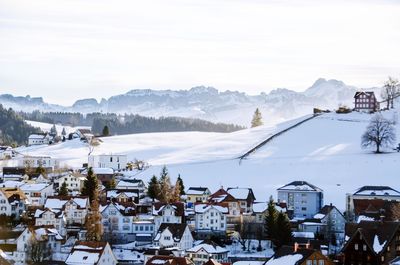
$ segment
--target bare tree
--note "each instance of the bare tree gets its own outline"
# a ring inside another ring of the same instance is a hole
[[[30,262],[29,261],[35,264],[38,263],[42,262],[46,259],[48,259],[51,255],[51,248],[48,246],[47,241],[43,240],[37,240],[34,231],[33,233],[30,239],[29,238],[27,253],[29,258],[28,259],[28,263]]]
[[[381,153],[381,147],[385,147],[394,144],[396,139],[395,129],[392,121],[386,119],[380,114],[376,114],[371,120],[365,132],[362,136],[361,143],[362,148],[372,147],[376,147],[375,153]]]
[[[387,102],[387,107],[385,108],[389,109],[390,107],[393,108],[393,102],[396,95],[398,94],[399,90],[399,81],[396,79],[389,76],[387,81],[384,82],[384,85],[381,94],[382,99]]]

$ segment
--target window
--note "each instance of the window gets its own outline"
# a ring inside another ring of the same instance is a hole
[[[366,251],[367,249],[366,244],[363,244],[363,251]]]
[[[169,236],[164,236],[164,240],[170,240],[172,238]]]
[[[358,250],[358,244],[355,244],[354,247],[355,250]]]
[[[307,260],[307,264],[306,262],[307,265],[312,265],[312,260]]]
[[[324,260],[319,260],[318,265],[324,265]]]
[[[306,211],[307,209],[307,207],[302,207],[301,209],[302,211]]]

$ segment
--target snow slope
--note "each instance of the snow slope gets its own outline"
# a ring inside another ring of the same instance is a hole
[[[40,128],[43,132],[50,132],[51,127],[52,129],[53,124],[41,122],[26,120],[25,121],[31,126]],[[80,126],[74,127],[68,126],[64,126],[60,124],[55,124],[56,128],[59,135],[60,135],[64,127],[68,136],[69,133],[75,132],[77,129],[82,128],[89,128],[90,130],[90,126]]]
[[[377,155],[360,147],[360,139],[372,115],[359,113],[342,114],[328,113],[315,118],[281,135],[265,145],[240,163],[237,157],[271,135],[299,121],[291,121],[272,126],[263,126],[227,134],[191,132],[139,134],[102,138],[103,143],[95,149],[95,153],[126,153],[130,159],[137,158],[144,159],[152,165],[149,169],[136,176],[147,180],[154,174],[158,174],[163,165],[167,165],[173,179],[180,173],[186,186],[208,186],[213,191],[221,187],[252,187],[258,201],[266,201],[271,194],[276,198],[276,188],[295,180],[306,180],[324,190],[325,203],[333,203],[341,209],[345,209],[345,195],[364,185],[387,185],[400,190],[400,181],[397,174],[400,162],[400,153],[393,152]],[[53,146],[29,147],[19,148],[20,152],[33,155],[49,155],[60,159],[65,163],[77,167],[87,160],[87,147],[77,139]],[[388,111],[383,114],[389,118],[397,117],[398,112]],[[397,135],[400,140],[399,125],[396,125]]]

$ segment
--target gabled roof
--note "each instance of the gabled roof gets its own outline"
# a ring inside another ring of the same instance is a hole
[[[116,198],[121,195],[124,194],[128,197],[132,198],[133,197],[139,197],[139,191],[136,189],[109,189],[106,191],[106,195],[107,199]]]
[[[324,205],[316,215],[314,215],[314,218],[317,219],[322,219],[329,214],[334,209],[344,218],[343,214],[333,205],[332,204],[330,205]]]
[[[81,241],[77,241],[73,247],[70,254],[65,262],[67,264],[97,264],[97,263],[102,255],[108,243],[106,242]],[[111,255],[113,255],[112,252]]]
[[[360,188],[352,195],[372,196],[396,196],[400,197],[400,192],[388,186],[364,186]]]
[[[213,259],[209,259],[208,261],[203,264],[204,265],[223,265],[217,261]]]
[[[209,201],[213,203],[219,203],[236,201],[236,199],[224,189],[222,188],[221,188],[214,193],[209,196]]]
[[[392,240],[396,233],[400,228],[400,222],[392,222],[370,221],[362,221],[357,224],[351,223],[347,223],[345,229],[345,235],[351,238],[347,242],[343,248],[343,252],[348,247],[352,240],[360,234],[370,249],[374,251],[377,254],[384,252]]]
[[[375,97],[375,96],[374,92],[366,91],[359,91],[355,93],[354,98],[356,98],[360,96],[361,95],[366,95],[367,97],[371,97],[371,96]]]
[[[159,228],[156,236],[154,240],[158,241],[161,233],[165,231],[167,228],[172,234],[172,236],[175,242],[179,242],[181,239],[186,229],[187,225],[185,224],[178,224],[162,223]]]
[[[227,191],[230,194],[236,199],[239,200],[245,200],[249,199],[254,201],[256,199],[253,192],[251,188],[244,188],[236,187],[234,188],[228,188]]]
[[[195,211],[196,215],[198,212],[199,214],[204,213],[209,210],[211,209],[215,209],[220,212],[226,214],[230,211],[229,210],[228,207],[218,206],[220,205],[204,204],[196,204],[195,207]]]
[[[210,190],[206,187],[191,187],[187,190],[186,194],[189,195],[202,195],[206,193],[206,192]]]
[[[278,191],[281,190],[288,190],[301,191],[305,191],[305,192],[309,191],[322,192],[322,189],[319,188],[305,181],[294,181],[290,183],[279,188],[278,187]]]
[[[354,214],[357,216],[361,216],[361,215],[372,218],[378,220],[383,216],[386,221],[389,221],[397,219],[396,213],[396,209],[400,209],[400,202],[395,201],[391,201],[379,199],[353,199],[354,209]]]
[[[145,265],[194,265],[193,261],[185,257],[179,257],[165,256],[157,255],[155,256],[154,256],[147,261]]]
[[[123,216],[136,216],[136,206],[133,202],[121,203],[114,202],[110,202],[105,205],[102,205],[100,211],[101,212],[102,212],[106,209],[111,206],[115,207]]]
[[[21,189],[17,188],[0,188],[0,192],[2,192],[7,199],[9,203],[11,203],[15,201],[26,201],[27,199],[26,195],[25,195]]]
[[[56,209],[63,209],[65,208],[65,204],[69,202],[75,204],[76,204],[78,209],[86,209],[89,204],[87,196],[48,196],[48,198],[47,198],[44,206],[47,208]]]
[[[303,263],[309,257],[313,254],[318,251],[313,249],[307,248],[299,248],[296,252],[292,246],[282,246],[281,248],[276,251],[272,259],[267,262],[266,265],[276,265],[280,264],[291,265],[298,265]]]
[[[162,215],[162,212],[166,206],[171,206],[175,211],[175,216],[179,216],[183,217],[185,216],[184,205],[182,202],[167,203],[159,202],[155,202],[153,205],[153,209],[152,211],[153,215],[160,216]]]
[[[185,251],[194,253],[198,252],[203,249],[206,252],[210,254],[215,254],[228,253],[229,251],[229,250],[220,246],[213,241],[210,240],[204,241],[202,243],[191,248]]]

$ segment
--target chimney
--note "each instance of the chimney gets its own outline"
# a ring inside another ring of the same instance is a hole
[[[299,245],[296,241],[294,244],[294,252],[297,252],[299,247]]]

